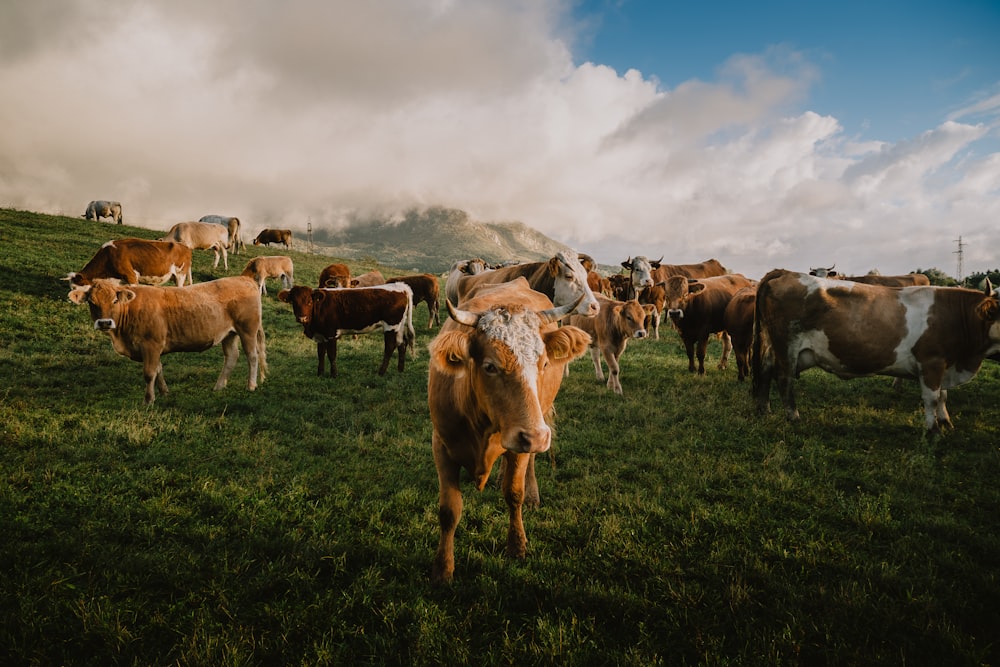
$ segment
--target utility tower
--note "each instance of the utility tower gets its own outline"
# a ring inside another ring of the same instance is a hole
[[[958,269],[957,276],[957,280],[960,284],[963,280],[963,256],[964,244],[960,235],[956,240],[958,247],[958,249],[952,253],[957,255],[957,265]]]

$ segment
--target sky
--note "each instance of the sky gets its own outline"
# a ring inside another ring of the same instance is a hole
[[[458,207],[483,222],[520,221],[609,265],[639,254],[673,264],[715,258],[754,279],[777,267],[799,270],[834,265],[843,273],[899,273],[934,267],[958,278],[959,237],[963,274],[1000,268],[1000,4],[993,0],[691,3],[668,0],[386,0],[17,0],[0,4],[0,206],[76,216],[95,198],[122,201],[126,223],[157,229],[207,214],[238,215],[251,235],[263,227],[336,228],[367,216],[394,217],[413,207]]]

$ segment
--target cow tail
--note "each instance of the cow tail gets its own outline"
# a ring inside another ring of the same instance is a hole
[[[751,356],[751,366],[752,394],[757,400],[759,408],[766,405],[770,388],[771,370],[774,364],[773,355],[773,350],[768,330],[765,324],[767,313],[767,303],[770,289],[769,280],[772,274],[768,274],[760,282],[756,293],[755,302]]]
[[[411,360],[416,357],[415,344],[416,335],[412,320],[413,307],[413,297],[412,290],[406,285],[407,301],[406,310],[404,314],[404,340],[409,351]]]

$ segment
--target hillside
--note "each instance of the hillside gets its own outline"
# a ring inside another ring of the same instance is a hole
[[[503,223],[484,223],[471,220],[467,213],[460,210],[434,207],[419,211],[411,208],[401,220],[366,220],[354,222],[342,230],[314,230],[313,239],[319,253],[353,259],[373,259],[380,263],[438,273],[447,270],[456,259],[479,256],[491,263],[514,259],[533,261],[543,260],[568,247],[519,222]]]

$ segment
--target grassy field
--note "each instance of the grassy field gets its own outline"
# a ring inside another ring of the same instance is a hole
[[[677,334],[664,328],[662,340],[633,342],[622,359],[623,398],[597,383],[588,357],[575,362],[558,398],[555,464],[538,466],[543,506],[525,513],[529,557],[519,562],[504,558],[507,515],[498,488],[465,489],[466,507],[457,535],[455,584],[433,588],[428,579],[437,537],[437,486],[427,405],[426,306],[415,310],[419,352],[403,372],[376,376],[382,338],[366,336],[340,345],[340,378],[315,377],[315,350],[271,286],[263,306],[271,374],[256,392],[246,392],[243,357],[225,391],[211,391],[222,364],[220,349],[163,358],[171,393],[144,407],[141,365],[114,354],[107,336],[94,331],[86,308],[68,303],[65,273],[78,269],[111,237],[160,235],[150,230],[0,209],[0,663],[7,665],[308,665],[374,664],[755,665],[999,665],[1000,656],[1000,372],[990,361],[972,383],[949,392],[954,429],[938,439],[925,439],[917,384],[895,391],[888,377],[843,382],[816,370],[798,381],[802,421],[790,426],[779,412],[759,419],[734,369],[716,370],[719,348],[713,343],[707,376],[691,377]],[[299,284],[313,284],[331,258],[292,252]],[[195,251],[195,280],[216,278],[208,251]],[[249,256],[286,252],[252,248],[231,262],[229,274],[239,273]]]

